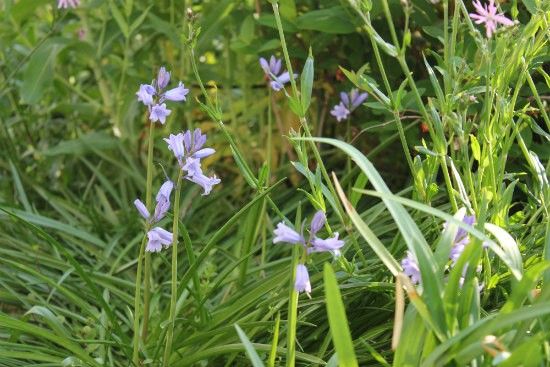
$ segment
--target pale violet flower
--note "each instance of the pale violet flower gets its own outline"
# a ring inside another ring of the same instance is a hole
[[[488,6],[487,4],[482,5],[479,0],[475,0],[473,3],[477,13],[470,13],[469,16],[474,20],[476,24],[485,24],[486,32],[486,37],[491,38],[493,33],[496,31],[498,23],[506,26],[510,26],[515,25],[513,21],[507,18],[501,13],[499,13],[497,8],[494,3],[494,0],[489,0]]]
[[[470,238],[467,231],[461,228],[459,228],[455,237],[453,241],[449,257],[452,261],[452,265],[454,265],[464,250],[466,245],[470,244]],[[464,223],[470,226],[474,225],[476,219],[474,215],[470,216],[466,216],[462,219],[463,223]],[[444,223],[444,227],[448,226]]]
[[[350,113],[350,112],[341,101],[339,104],[335,105],[331,111],[330,110],[330,114],[336,118],[338,122],[347,119]]]
[[[152,122],[160,121],[161,124],[164,124],[168,115],[170,115],[171,111],[166,108],[166,104],[162,102],[162,104],[158,105],[160,104],[155,105],[151,108],[151,112],[149,117]]]
[[[312,247],[307,250],[313,252],[322,252],[327,251],[332,252],[336,255],[339,255],[339,250],[344,246],[345,242],[338,239],[339,235],[339,232],[334,232],[334,236],[326,239],[315,238],[311,241]]]
[[[204,191],[202,195],[204,196],[209,195],[214,185],[218,184],[222,181],[214,175],[215,176],[209,177],[205,176],[202,172],[195,172],[194,171],[193,176],[187,177],[185,178],[190,181],[195,183],[202,187]]]
[[[279,91],[284,88],[284,85],[290,81],[290,76],[289,72],[285,71],[281,73],[282,65],[282,60],[277,58],[272,55],[268,63],[267,59],[261,58],[259,59],[260,65],[264,71],[265,75],[271,80],[270,84],[271,88],[275,91]],[[295,79],[298,74],[294,74]]]
[[[368,93],[359,93],[358,89],[353,88],[349,93],[341,92],[340,95],[340,103],[334,106],[330,112],[337,120],[339,122],[348,118],[348,116],[368,98]]]
[[[141,84],[139,90],[136,94],[138,98],[138,101],[142,102],[143,104],[147,106],[151,106],[153,103],[153,99],[156,92],[153,86],[146,84]]]
[[[144,203],[139,199],[134,200],[134,204],[139,213],[144,219],[148,220],[150,216],[150,214]]]
[[[299,234],[294,230],[282,222],[277,224],[277,228],[274,231],[275,236],[273,240],[274,243],[285,242],[285,243],[296,244],[298,243],[305,244],[305,241],[303,236]]]
[[[174,154],[177,160],[180,161],[183,157],[185,153],[184,142],[184,134],[180,133],[176,135],[172,134],[167,138],[163,138],[168,145],[168,149],[172,151]]]
[[[173,182],[170,180],[166,180],[161,186],[161,187],[158,192],[156,197],[156,201],[158,201],[162,199],[163,198],[169,199],[170,196],[174,186]]]
[[[172,243],[173,237],[172,233],[159,227],[155,227],[147,233],[148,238],[148,242],[145,250],[149,252],[157,252],[161,251],[163,247],[169,247]]]
[[[304,236],[282,222],[278,223],[277,227],[274,231],[275,236],[273,240],[274,243],[284,242],[292,244],[301,244],[307,248],[308,253],[315,252],[332,252],[337,255],[339,254],[339,249],[346,243],[343,241],[338,239],[339,234],[335,231],[334,236],[326,239],[318,238],[317,233],[324,225],[326,221],[324,211],[320,210],[315,213],[312,219],[309,230],[310,236],[308,241],[305,240]]]
[[[169,150],[173,152],[182,170],[186,172],[186,179],[197,184],[203,188],[203,195],[208,195],[211,191],[214,185],[220,184],[221,180],[215,176],[209,177],[203,174],[200,159],[214,154],[215,150],[211,148],[203,148],[206,141],[206,135],[202,133],[198,127],[192,132],[188,130],[182,133],[175,135],[171,134],[169,137],[164,139],[168,145]]]
[[[57,7],[60,8],[67,8],[72,7],[70,8],[75,8],[80,5],[80,0],[58,0],[58,4]]]
[[[296,268],[296,274],[295,283],[294,287],[297,292],[305,292],[309,295],[311,292],[311,285],[307,268],[304,264],[298,264]]]
[[[290,81],[290,75],[287,71],[281,74],[281,75],[273,77],[273,79],[270,83],[271,86],[274,91],[279,91],[284,88],[284,85]],[[296,74],[295,77],[297,76]]]
[[[215,150],[212,148],[204,148],[202,149],[201,149],[192,154],[192,157],[199,159],[207,157],[215,153]]]
[[[282,61],[281,59],[277,59],[273,54],[270,58],[269,63],[265,58],[261,57],[259,60],[260,64],[266,75],[271,75],[269,74],[278,75],[281,69],[282,65]]]
[[[326,217],[324,211],[320,210],[316,212],[311,221],[309,229],[309,237],[307,242],[303,234],[303,227],[300,234],[295,230],[282,222],[278,223],[274,233],[273,243],[277,243],[282,242],[291,244],[302,245],[308,254],[315,252],[331,252],[335,256],[340,256],[340,249],[345,245],[344,241],[338,239],[339,235],[336,231],[333,236],[326,239],[318,238],[317,234],[326,223]],[[299,264],[296,270],[296,276],[295,289],[299,292],[305,291],[309,295],[311,291],[311,286],[307,269],[304,264]]]
[[[415,258],[411,252],[407,251],[407,256],[401,260],[401,265],[403,269],[403,273],[408,276],[413,284],[418,284],[421,280],[421,276],[419,267],[417,262]]]
[[[170,80],[170,72],[166,71],[165,67],[160,67],[157,77],[156,83],[159,90],[161,90],[165,88],[168,84]]]
[[[186,99],[186,95],[190,92],[188,91],[190,90],[185,88],[183,83],[179,81],[179,85],[176,88],[169,90],[164,94],[164,98],[171,101],[185,101]]]
[[[368,94],[366,93],[359,93],[358,89],[354,88],[349,93],[341,92],[340,95],[341,100],[348,109],[352,112],[358,107],[368,98]]]
[[[186,97],[190,90],[185,87],[181,80],[176,88],[165,91],[164,90],[170,82],[170,73],[163,67],[161,67],[157,75],[157,79],[152,81],[151,84],[141,84],[139,89],[136,94],[138,101],[143,103],[148,109],[151,122],[159,121],[163,125],[165,122],[167,117],[171,112],[163,101],[186,101]]]
[[[137,199],[133,202],[136,208],[142,217],[152,224],[158,222],[165,216],[168,211],[170,207],[170,196],[173,189],[173,181],[168,180],[164,182],[156,196],[156,205],[153,217],[150,217],[150,214],[144,203],[139,199]]]
[[[326,219],[325,213],[321,210],[317,211],[312,219],[310,226],[310,234],[313,236],[325,225]]]
[[[156,198],[157,203],[155,208],[154,217],[154,222],[158,222],[165,216],[168,211],[170,207],[170,196],[174,186],[173,181],[167,180],[161,187],[158,192]]]
[[[181,166],[182,170],[186,171],[187,173],[186,178],[190,178],[196,175],[202,174],[202,170],[201,166],[200,159],[195,158],[191,157],[188,157],[183,165]]]

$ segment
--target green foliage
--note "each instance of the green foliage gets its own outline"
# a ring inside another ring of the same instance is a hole
[[[470,1],[388,0],[372,1],[282,0],[270,2],[225,0],[205,1],[81,0],[79,8],[57,9],[55,0],[4,0],[0,7],[0,365],[13,366],[248,366],[467,366],[543,366],[550,362],[550,224],[548,72],[550,6],[544,0],[497,2],[499,11],[516,22],[512,27],[499,26],[491,38],[467,15],[475,10]],[[144,232],[132,202],[178,174],[178,167],[162,139],[168,134],[200,127],[217,153],[203,160],[203,170],[216,172],[223,182],[208,196],[184,179],[177,213],[172,212],[158,224],[164,228],[179,224],[178,247],[152,255],[141,264],[149,270],[136,275]],[[139,85],[151,81],[161,65],[171,70],[171,87],[181,80],[191,90],[186,102],[174,105],[165,125],[150,130],[147,109],[135,100]],[[276,225],[283,220],[306,229],[315,210],[325,210],[328,220],[319,237],[338,235],[346,242],[339,257],[272,242]],[[283,68],[299,75],[280,92],[270,90],[257,58],[273,55],[283,60]],[[352,87],[370,94],[366,102],[352,111],[348,122],[337,122],[329,112]],[[308,267],[312,290],[308,295],[294,291],[295,271],[298,262]],[[417,261],[422,284],[413,285],[400,262],[408,250]],[[456,259],[450,260],[457,234],[464,232],[470,241]],[[462,223],[465,214],[477,216],[473,227]],[[143,327],[145,303],[149,305],[148,327]],[[162,356],[173,324],[172,344]],[[153,143],[152,155],[147,154],[149,137]]]

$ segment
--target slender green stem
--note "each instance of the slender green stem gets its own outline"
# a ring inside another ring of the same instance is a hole
[[[139,366],[139,334],[139,318],[141,302],[141,279],[143,259],[143,255],[144,255],[147,236],[145,235],[142,240],[140,247],[138,258],[135,289],[134,304],[134,324],[133,331],[134,329],[133,344],[133,358],[132,358],[134,366]]]
[[[450,92],[450,83],[449,76],[451,72],[450,61],[450,49],[448,32],[449,24],[449,0],[443,0],[444,20],[444,26],[443,24],[444,32],[444,63],[446,67],[447,71],[444,77],[444,88],[446,96]],[[445,101],[441,101],[442,104]]]
[[[163,366],[168,366],[172,348],[172,344],[174,327],[176,312],[177,288],[177,261],[178,247],[177,249],[178,241],[179,214],[180,204],[180,194],[183,174],[183,170],[179,170],[175,193],[174,206],[174,214],[172,236],[173,234],[172,247],[171,281],[171,288],[170,309],[169,322],[167,331],[167,335],[164,353]]]
[[[145,253],[144,289],[144,305],[143,314],[142,337],[144,342],[147,338],[148,325],[150,310],[151,275],[151,260],[150,253]],[[152,182],[154,166],[153,165],[154,130],[154,123],[150,123],[148,146],[147,167],[146,190],[146,206],[150,212],[153,212],[152,203]]]
[[[135,366],[139,366],[139,343],[140,339],[139,324],[141,309],[141,297],[142,275],[143,260],[149,257],[145,250],[147,235],[144,235],[138,256],[135,290],[134,305],[134,326],[133,349],[133,363]],[[148,146],[147,169],[146,203],[146,205],[150,211],[152,183],[153,159],[153,146],[154,140],[153,136],[154,128],[154,124],[150,123]],[[144,317],[142,333],[143,340],[145,340],[146,330],[146,321],[148,318],[149,308],[148,302],[147,285],[145,294],[147,301],[144,306]],[[147,260],[146,259],[145,283],[148,284]],[[149,229],[147,225],[145,232],[147,233]]]
[[[267,88],[268,90],[268,114],[267,119],[268,117],[267,138],[267,147],[266,158],[268,170],[267,179],[267,186],[269,186],[271,176],[272,168],[272,124],[273,117],[272,114],[272,95],[271,88]]]
[[[449,197],[452,208],[455,213],[458,211],[458,207],[454,193],[452,182],[450,178],[449,171],[446,162],[446,157],[444,156],[440,156],[440,163],[443,173],[448,192]]]
[[[398,40],[393,20],[391,12],[389,8],[388,2],[389,1],[386,0],[382,1],[383,9],[388,25],[390,32],[393,44],[398,49],[400,49]]]
[[[346,123],[346,141],[348,144],[352,144],[351,129],[351,117],[349,114]],[[346,173],[349,173],[351,170],[351,157],[348,155],[346,155],[347,159],[346,160]]]
[[[542,102],[542,101],[536,87],[530,74],[528,73],[529,72],[525,73],[530,88],[536,101],[540,111],[548,129],[550,130],[550,119],[546,111],[546,109]],[[523,64],[526,65],[524,60],[522,60]]]

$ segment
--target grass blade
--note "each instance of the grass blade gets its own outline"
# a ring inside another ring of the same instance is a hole
[[[341,296],[337,281],[333,270],[330,264],[325,263],[323,275],[324,279],[326,303],[329,322],[332,338],[338,357],[338,364],[342,367],[358,367],[351,335],[346,315],[345,308]]]

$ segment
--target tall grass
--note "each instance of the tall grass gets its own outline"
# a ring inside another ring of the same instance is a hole
[[[0,365],[7,366],[280,366],[544,366],[550,361],[548,324],[550,309],[550,244],[548,164],[549,117],[547,104],[550,79],[547,72],[550,6],[542,0],[496,4],[516,24],[499,28],[491,38],[468,15],[474,10],[470,1],[274,1],[270,3],[223,1],[204,2],[82,1],[77,9],[57,10],[53,1],[9,0],[0,5],[0,120],[1,124],[0,197]],[[179,173],[161,137],[199,126],[218,152],[202,164],[220,175],[223,183],[205,198],[195,185],[180,185],[171,212],[160,224],[176,233],[171,250],[146,255],[143,228],[131,202],[142,194],[151,209],[154,188]],[[165,125],[152,125],[134,96],[140,83],[150,79],[163,64],[192,89],[187,103],[175,106]],[[346,243],[339,257],[273,243],[273,228],[282,220],[300,230],[318,209],[327,213],[326,235],[338,232]],[[283,91],[270,90],[257,59],[277,54],[292,77]],[[340,93],[353,87],[369,94],[368,100],[340,124],[329,114]],[[294,290],[297,263],[306,263],[313,292],[307,295]],[[400,262],[407,250],[418,263],[421,281],[415,285]],[[464,230],[470,241],[455,262],[449,259],[458,232]],[[477,217],[472,227],[462,221],[465,214]]]

